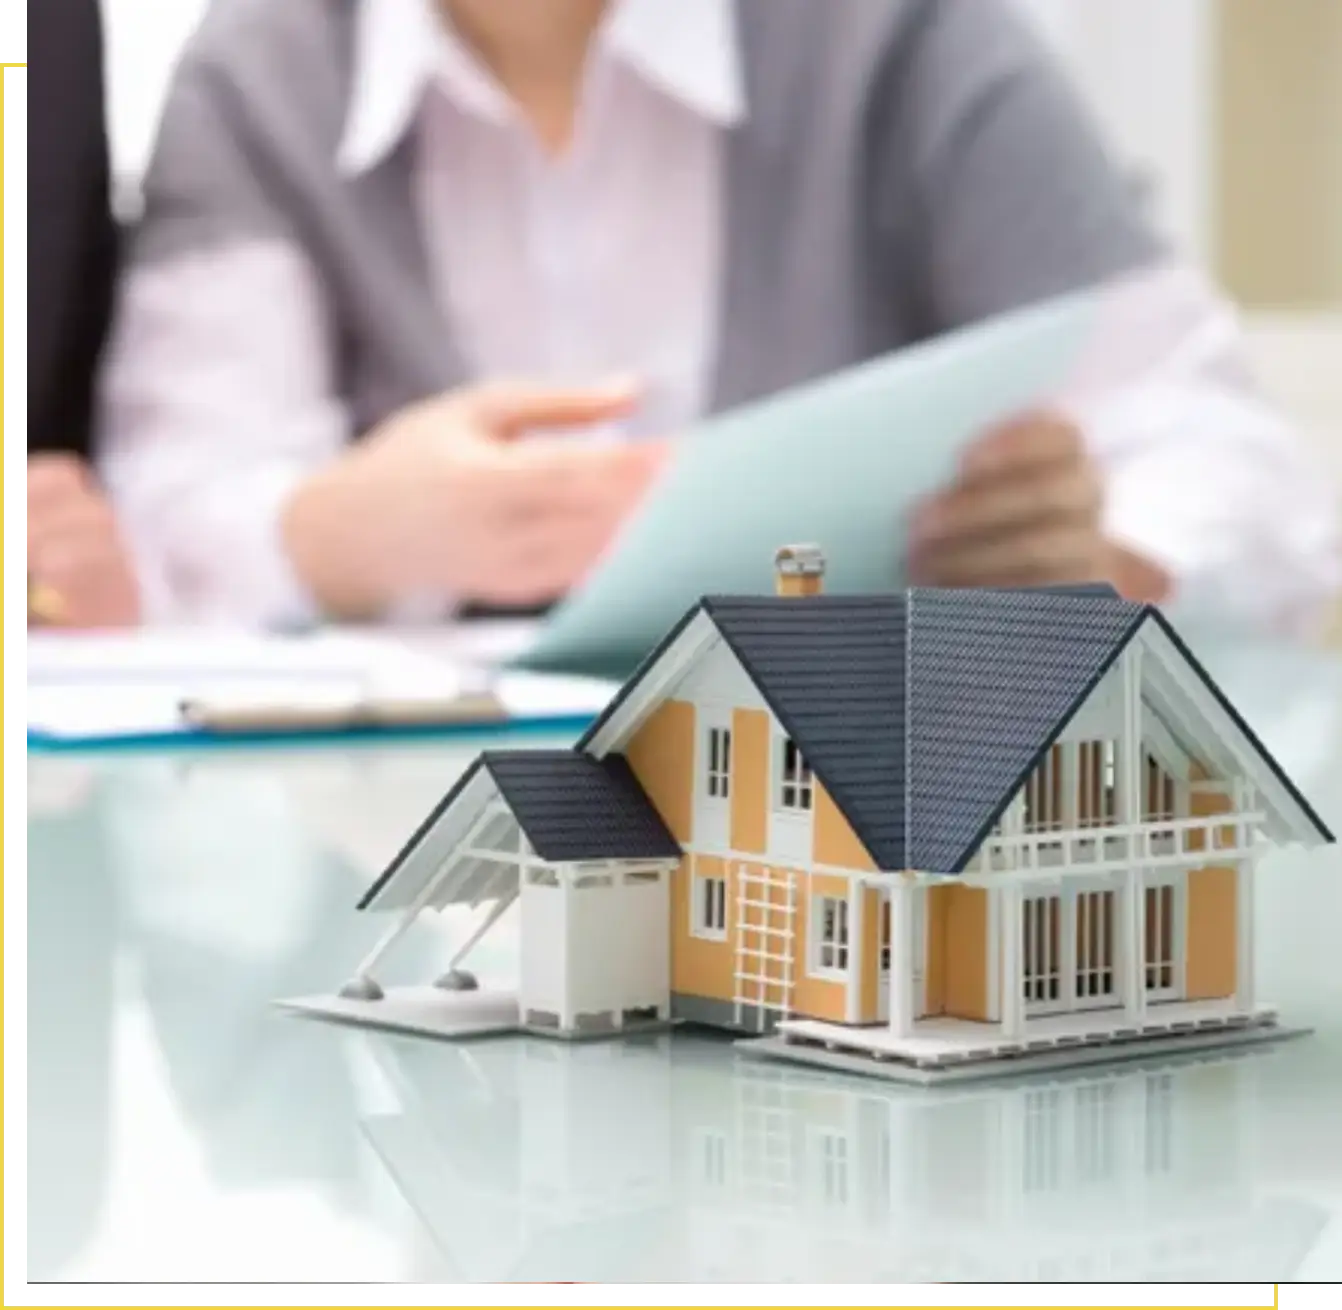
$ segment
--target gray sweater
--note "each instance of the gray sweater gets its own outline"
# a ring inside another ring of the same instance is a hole
[[[726,144],[725,260],[711,409],[728,407],[975,320],[1155,262],[1162,253],[1121,174],[1106,157],[1083,107],[1026,23],[1002,0],[737,0],[748,113]],[[146,186],[145,215],[133,258],[154,261],[217,244],[280,234],[298,243],[321,275],[330,310],[331,350],[356,433],[366,430],[403,405],[471,379],[432,289],[411,192],[411,152],[408,146],[362,177],[343,176],[336,165],[352,73],[353,0],[217,0],[179,70]]]

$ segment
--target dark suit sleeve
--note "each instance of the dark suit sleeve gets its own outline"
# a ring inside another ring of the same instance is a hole
[[[96,373],[112,315],[118,241],[111,206],[101,19],[97,0],[29,0],[29,451],[66,450],[88,457],[91,451]]]

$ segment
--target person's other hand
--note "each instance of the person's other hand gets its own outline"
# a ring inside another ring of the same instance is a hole
[[[952,486],[926,502],[915,516],[910,545],[910,573],[917,585],[957,587],[1017,587],[1109,582],[1130,599],[1157,602],[1165,596],[1171,583],[1160,568],[1106,538],[1102,528],[1103,484],[1076,426],[1058,415],[1033,414],[990,431],[965,454]]]
[[[28,574],[60,600],[60,625],[78,628],[109,628],[135,625],[140,620],[140,596],[134,570],[111,507],[86,465],[72,455],[41,454],[30,457],[27,464]]]
[[[560,437],[527,440],[528,434],[602,424],[627,414],[638,401],[633,387],[561,389],[501,384],[471,388],[431,399],[400,412],[296,493],[285,515],[284,536],[298,571],[321,601],[336,613],[376,613],[400,596],[442,593],[460,600],[507,606],[541,604],[561,596],[586,574],[660,470],[667,450],[663,443],[594,444]]]

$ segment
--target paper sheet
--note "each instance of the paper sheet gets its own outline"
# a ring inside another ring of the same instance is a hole
[[[586,584],[554,613],[522,660],[532,667],[628,672],[701,595],[771,592],[774,550],[787,543],[816,542],[828,556],[827,591],[854,593],[901,586],[908,517],[916,502],[947,483],[966,444],[987,427],[1057,392],[1081,355],[1097,307],[1091,296],[1056,301],[919,346],[709,421],[681,440],[665,477]]]
[[[596,715],[615,692],[611,684],[586,678],[544,676],[520,671],[494,674],[482,660],[457,658],[458,645],[476,652],[475,633],[466,643],[454,643],[450,635],[427,636],[422,644],[395,635],[331,632],[291,637],[184,631],[103,636],[33,635],[28,642],[27,720],[30,738],[65,742],[172,736],[188,731],[181,714],[182,701],[201,701],[216,709],[285,710],[354,708],[368,703],[447,702],[464,693],[488,689],[498,695],[512,719],[540,722]]]

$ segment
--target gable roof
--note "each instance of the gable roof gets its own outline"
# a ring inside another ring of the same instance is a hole
[[[918,590],[874,596],[709,597],[687,615],[578,744],[589,749],[697,613],[709,617],[879,868],[960,873],[1040,760],[1148,619],[1158,622],[1325,841],[1332,835],[1156,609],[1124,600],[1109,586],[1028,590]]]
[[[957,872],[967,863],[1045,750],[1113,664],[1144,617],[1144,608],[1105,594],[916,590],[902,594],[856,599],[834,597],[705,601],[709,614],[880,868]]]
[[[680,859],[680,847],[645,794],[623,756],[613,755],[600,759],[570,749],[484,753],[482,759],[517,822],[540,858],[553,862],[617,859]]]
[[[492,796],[499,796],[541,860],[560,862],[608,860],[679,859],[682,852],[621,755],[599,758],[569,749],[484,752],[473,761],[423,821],[360,900],[357,909],[366,910],[394,895],[396,906],[407,902],[447,857]]]

